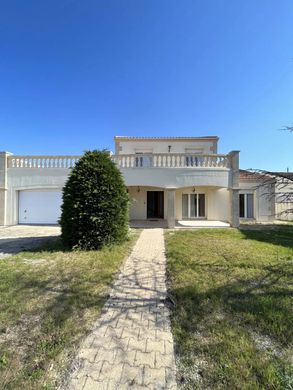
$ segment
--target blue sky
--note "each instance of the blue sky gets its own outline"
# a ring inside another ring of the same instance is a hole
[[[293,124],[293,0],[62,0],[0,0],[0,150],[8,150],[16,154],[81,154],[85,149],[102,148],[113,149],[113,135],[163,136],[193,136],[216,135],[220,137],[219,150],[224,153],[236,149],[241,150],[241,167],[246,168],[254,167],[275,170],[293,169],[293,134],[279,130],[284,126]]]

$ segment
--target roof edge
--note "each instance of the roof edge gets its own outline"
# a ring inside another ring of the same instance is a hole
[[[218,141],[220,137],[216,136],[209,136],[189,137],[150,137],[130,136],[114,136],[114,140],[117,141],[152,141],[150,140],[157,141],[164,141],[171,140],[169,141],[180,140],[185,140],[183,141],[192,140],[214,140]]]

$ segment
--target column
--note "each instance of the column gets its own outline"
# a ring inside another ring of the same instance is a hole
[[[176,189],[168,189],[168,195],[167,220],[168,228],[174,228],[175,226],[175,193]]]
[[[230,197],[230,205],[231,213],[230,222],[232,227],[238,227],[239,225],[239,151],[232,151],[229,153],[230,159],[231,178]]]
[[[230,222],[232,227],[239,227],[239,190],[237,189],[231,189],[230,192],[231,211],[231,215]]]
[[[0,152],[0,226],[2,226],[6,224],[6,207],[7,187],[7,157],[11,154],[7,152]]]

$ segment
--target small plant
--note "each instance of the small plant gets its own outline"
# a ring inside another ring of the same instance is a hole
[[[72,248],[77,248],[86,250],[97,249],[101,248],[105,244],[124,241],[127,237],[128,229],[128,197],[127,190],[120,172],[112,160],[108,151],[95,151],[87,151],[74,167],[63,190],[63,199],[62,212],[60,221],[62,232],[62,240],[65,246]]]

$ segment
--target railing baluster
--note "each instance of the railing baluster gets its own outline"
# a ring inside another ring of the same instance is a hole
[[[157,154],[139,154],[116,155],[112,156],[112,159],[119,168],[181,168],[196,169],[197,167],[202,168],[230,168],[230,156],[228,155],[191,154],[181,153],[159,153]],[[32,169],[69,169],[74,167],[80,157],[78,156],[10,156],[8,159],[8,168],[21,169],[21,168]]]

